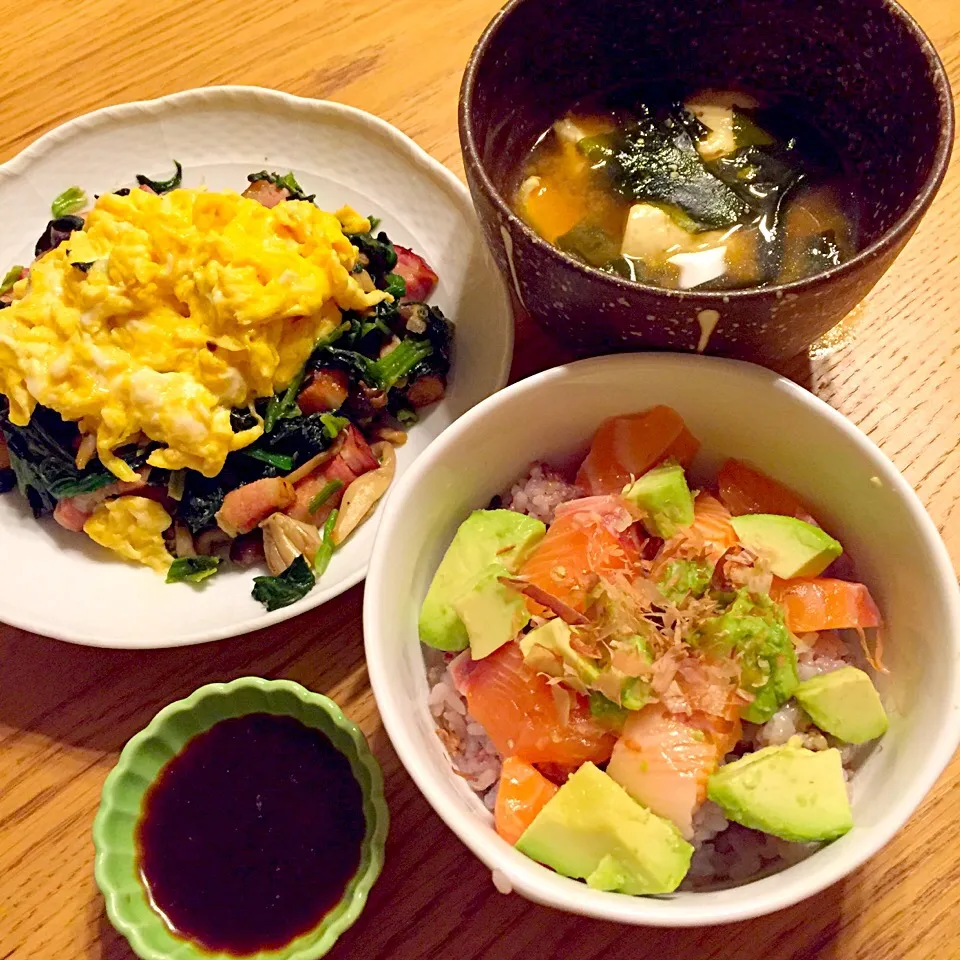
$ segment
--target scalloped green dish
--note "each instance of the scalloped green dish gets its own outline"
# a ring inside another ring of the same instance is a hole
[[[180,752],[192,738],[223,720],[258,712],[295,717],[308,727],[322,731],[347,759],[363,794],[363,811],[366,822],[360,865],[340,901],[311,929],[283,947],[244,955],[247,960],[316,960],[328,952],[341,934],[356,921],[382,868],[389,815],[384,796],[382,772],[358,727],[345,717],[336,703],[291,681],[245,677],[226,683],[209,684],[161,710],[146,728],[129,740],[106,780],[93,828],[96,882],[105,898],[107,913],[114,927],[123,934],[136,954],[144,960],[236,960],[235,954],[215,953],[174,934],[154,907],[140,878],[135,833],[147,791],[165,764]]]

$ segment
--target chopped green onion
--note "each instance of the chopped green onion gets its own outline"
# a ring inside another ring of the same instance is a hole
[[[429,341],[411,338],[407,338],[388,354],[368,366],[368,373],[372,380],[383,390],[390,390],[398,380],[405,376],[421,361],[433,353],[433,347]]]
[[[7,293],[20,278],[24,268],[19,265],[15,265],[7,272],[0,283],[0,295]]]
[[[345,485],[342,480],[335,479],[327,482],[310,502],[308,509],[308,513],[314,513],[322,506],[338,491]]]
[[[186,470],[175,470],[171,472],[168,482],[168,494],[171,499],[178,502],[181,501],[184,493],[186,481]]]
[[[329,413],[320,414],[320,418],[327,436],[331,439],[335,439],[343,429],[349,426],[350,422],[348,418],[334,415]]]
[[[213,556],[194,556],[192,557],[183,557],[175,559],[169,569],[166,579],[166,583],[183,582],[199,583],[216,573],[221,559]]]
[[[269,402],[264,417],[264,433],[271,432],[277,421],[285,417],[294,405],[305,375],[305,368],[302,368],[290,382],[283,393],[274,395]]]
[[[382,221],[380,218],[373,216],[368,216],[367,218],[370,224],[370,232],[372,233],[379,226]]]
[[[335,508],[328,517],[323,527],[321,541],[314,558],[313,565],[315,573],[318,577],[323,575],[328,567],[335,549],[332,537],[333,531],[339,511]]]
[[[54,219],[78,212],[87,204],[87,198],[85,193],[79,186],[73,186],[68,188],[55,198],[51,205],[51,211]]]
[[[174,159],[175,173],[172,177],[165,181],[156,181],[149,178],[144,175],[138,174],[136,177],[137,182],[142,186],[146,186],[158,194],[162,194],[180,187],[182,180],[182,165]]]
[[[249,457],[260,460],[273,466],[279,470],[284,472],[288,472],[292,471],[294,462],[292,456],[264,450],[257,448],[245,448],[242,452]]]

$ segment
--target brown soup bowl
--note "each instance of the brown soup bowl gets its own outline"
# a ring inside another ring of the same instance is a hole
[[[942,182],[951,152],[954,124],[950,84],[934,47],[913,20],[894,0],[845,0],[841,3],[789,0],[513,0],[500,11],[480,38],[464,74],[459,111],[460,137],[467,178],[487,242],[521,305],[556,338],[584,353],[645,349],[697,351],[766,362],[792,357],[841,320],[877,282],[910,237]],[[746,88],[774,98],[785,96],[833,143],[858,184],[860,249],[848,262],[797,282],[738,290],[669,290],[633,282],[586,265],[542,240],[509,207],[526,155],[542,132],[576,101],[634,81],[641,92],[645,79],[697,88]]]

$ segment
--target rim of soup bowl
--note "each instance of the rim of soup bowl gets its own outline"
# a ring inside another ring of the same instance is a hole
[[[844,263],[792,282],[753,287],[716,290],[677,290],[627,279],[584,263],[546,241],[517,215],[490,178],[480,154],[474,133],[473,108],[479,68],[497,35],[513,12],[528,0],[509,0],[488,24],[470,55],[461,83],[458,112],[459,137],[466,165],[503,217],[543,254],[584,272],[594,280],[606,282],[620,292],[631,291],[662,296],[672,300],[708,304],[722,297],[725,301],[775,298],[801,293],[838,278],[854,274],[874,259],[907,240],[933,201],[945,177],[952,153],[955,130],[955,112],[948,74],[935,46],[913,17],[895,0],[874,0],[902,24],[908,36],[914,40],[928,65],[930,78],[940,105],[942,120],[930,172],[909,205],[890,227]]]

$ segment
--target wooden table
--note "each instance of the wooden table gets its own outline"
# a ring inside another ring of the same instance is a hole
[[[363,664],[360,586],[335,601],[267,632],[190,649],[136,653],[81,649],[0,626],[0,960],[130,959],[133,954],[110,926],[93,879],[91,826],[104,779],[123,743],[167,703],[205,683],[249,674],[290,678],[336,698],[367,735],[385,770],[393,819],[385,870],[362,917],[330,955],[341,960],[624,958],[883,960],[960,959],[960,791],[960,764],[957,760],[901,835],[866,867],[811,901],[763,920],[695,931],[639,930],[569,917],[496,893],[487,872],[440,822],[400,766],[379,721]],[[0,19],[0,161],[7,159],[46,130],[92,108],[197,86],[227,83],[257,84],[353,104],[390,120],[462,176],[455,119],[460,75],[471,48],[501,0],[365,0],[253,4],[230,0],[85,0],[37,0],[6,4]],[[913,241],[857,314],[852,339],[831,353],[788,363],[784,370],[847,415],[884,448],[919,492],[958,562],[960,554],[960,321],[956,206],[960,201],[960,178],[955,167]],[[960,89],[960,9],[955,0],[911,0],[907,5],[934,40]],[[535,329],[520,324],[517,375],[559,360],[563,354]]]

